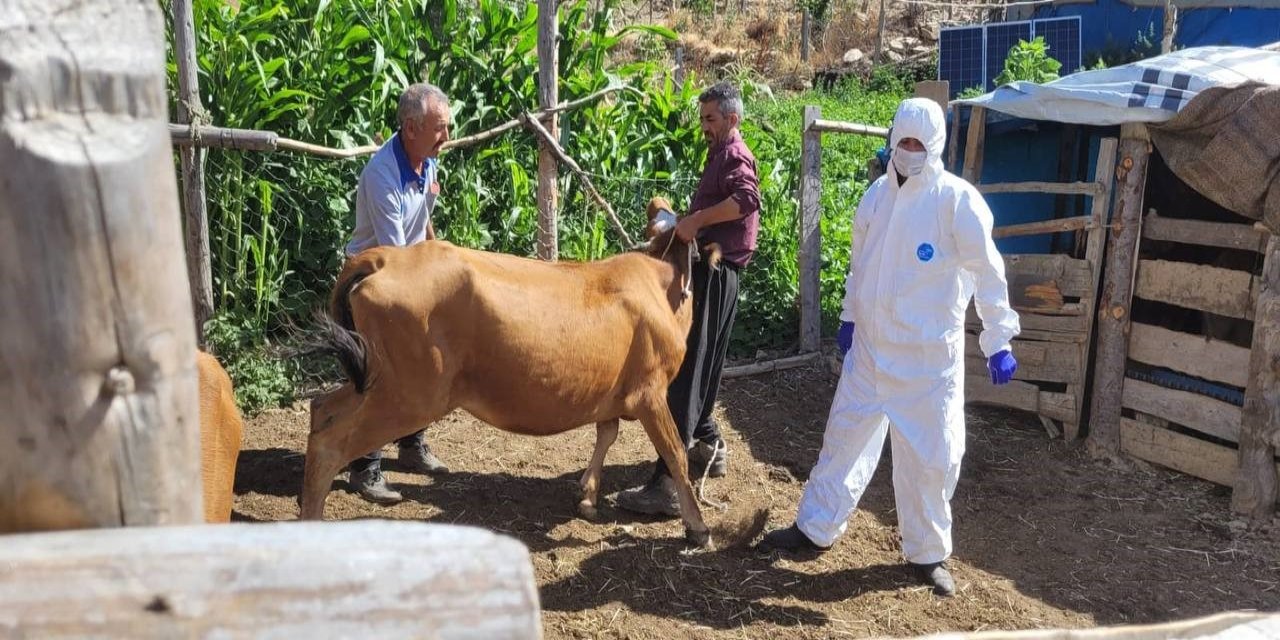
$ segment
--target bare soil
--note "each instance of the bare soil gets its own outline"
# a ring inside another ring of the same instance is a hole
[[[888,452],[846,535],[832,551],[817,557],[758,554],[749,547],[767,520],[768,528],[790,524],[806,476],[817,456],[836,378],[817,368],[725,381],[717,413],[730,448],[730,475],[707,482],[707,498],[727,504],[727,512],[703,507],[718,536],[718,552],[685,553],[680,522],[635,516],[604,502],[596,523],[576,517],[577,481],[591,453],[594,428],[548,438],[509,436],[459,411],[428,430],[428,441],[453,472],[433,478],[398,472],[391,447],[384,467],[407,500],[393,507],[372,506],[348,492],[344,478],[336,479],[326,514],[329,519],[384,518],[475,525],[509,534],[532,551],[548,638],[816,638],[911,635],[950,630],[1015,629],[1166,621],[1237,609],[1280,610],[1280,521],[1247,528],[1231,518],[1228,489],[1139,463],[1100,463],[1089,459],[1080,446],[1048,438],[1033,415],[985,409],[970,409],[968,453],[954,502],[956,556],[950,561],[960,589],[956,598],[944,600],[913,583],[900,561]],[[270,411],[249,421],[236,479],[236,520],[267,521],[295,519],[307,428],[306,409]],[[610,494],[645,481],[655,452],[638,424],[626,423],[606,462],[603,493]]]

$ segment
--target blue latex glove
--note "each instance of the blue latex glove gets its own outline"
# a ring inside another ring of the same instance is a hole
[[[843,357],[851,348],[854,331],[854,322],[842,322],[839,328],[837,336],[837,344]]]
[[[996,385],[1001,385],[1006,384],[1011,380],[1017,369],[1017,362],[1009,350],[1002,350],[988,358],[988,367],[991,377],[992,383]]]

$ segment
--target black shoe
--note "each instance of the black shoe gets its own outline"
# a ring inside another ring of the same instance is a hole
[[[727,447],[720,437],[711,443],[697,441],[688,452],[688,458],[689,474],[692,481],[696,481],[704,476],[715,478],[724,477],[727,472]]]
[[[922,583],[933,587],[933,593],[940,596],[947,597],[955,596],[955,583],[953,578],[942,562],[921,564],[908,563],[916,579]]]
[[[816,544],[801,531],[795,523],[784,529],[776,529],[766,534],[755,547],[762,552],[768,552],[774,550],[793,551],[809,551],[821,553],[830,550],[829,546],[820,546]]]
[[[399,464],[407,471],[422,474],[443,474],[448,472],[447,466],[438,458],[434,455],[425,443],[399,447]]]
[[[658,473],[649,482],[642,486],[620,492],[617,496],[616,503],[618,507],[633,512],[651,515],[680,516],[679,502],[674,481],[670,476],[664,473]]]
[[[349,470],[348,480],[353,490],[363,498],[373,503],[388,505],[400,502],[404,499],[401,493],[389,488],[379,467],[374,466],[362,471]]]

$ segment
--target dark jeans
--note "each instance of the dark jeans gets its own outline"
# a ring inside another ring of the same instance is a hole
[[[723,262],[717,270],[710,269],[705,262],[695,263],[693,271],[694,297],[693,321],[688,338],[686,355],[677,375],[668,388],[668,404],[681,437],[687,447],[698,441],[713,443],[720,437],[719,430],[711,416],[717,394],[737,307],[739,275],[736,267]],[[656,464],[655,476],[669,474],[665,462],[659,458]]]
[[[381,448],[367,455],[352,461],[349,465],[349,471],[356,473],[361,473],[371,468],[380,469],[382,455]],[[396,443],[401,447],[421,446],[424,442],[425,429],[396,440]]]

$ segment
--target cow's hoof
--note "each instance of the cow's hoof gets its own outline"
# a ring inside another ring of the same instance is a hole
[[[708,529],[698,531],[690,528],[686,528],[685,537],[686,541],[700,548],[708,550],[713,549],[710,530]]]
[[[597,507],[590,502],[583,500],[578,505],[578,513],[583,518],[590,521],[596,521],[599,515]]]

